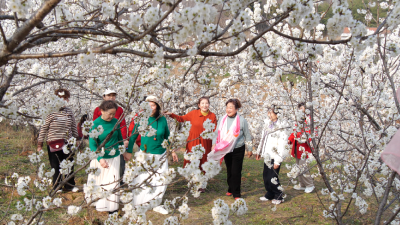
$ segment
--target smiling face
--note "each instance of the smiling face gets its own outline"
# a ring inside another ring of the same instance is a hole
[[[103,99],[107,101],[108,100],[110,100],[115,101],[116,99],[116,94],[115,93],[112,93],[108,94],[104,96],[103,95]]]
[[[198,106],[202,112],[208,112],[210,104],[209,103],[207,99],[203,99],[200,101],[200,105],[199,103]]]
[[[103,110],[101,110],[102,116],[100,117],[104,120],[109,122],[110,121],[113,119],[116,113],[116,109],[114,108],[110,109],[109,109],[105,111]]]
[[[268,111],[268,116],[271,121],[275,122],[276,121],[278,117],[277,118],[277,114],[276,114],[271,110]]]
[[[233,117],[238,111],[238,109],[236,109],[234,104],[230,102],[226,105],[226,112],[229,117]]]

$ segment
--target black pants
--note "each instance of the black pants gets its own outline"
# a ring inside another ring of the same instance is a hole
[[[243,147],[235,148],[232,152],[225,155],[224,159],[227,169],[227,181],[229,188],[228,187],[228,192],[232,193],[234,198],[239,197],[241,197],[241,193],[240,189],[241,183],[241,176],[243,161],[245,153],[245,145],[241,146]]]
[[[47,146],[48,154],[51,167],[55,170],[52,181],[54,190],[59,185],[60,181],[62,181],[64,177],[65,176],[60,174],[60,163],[65,159],[67,159],[70,154],[64,154],[63,150],[57,151],[55,152],[51,152],[49,146]],[[75,185],[75,181],[73,176],[62,189],[67,190],[72,190]],[[72,174],[74,170],[74,166],[72,166],[71,170],[71,174]],[[73,157],[69,157],[69,161],[73,161]]]
[[[123,156],[121,153],[120,158],[120,168],[119,170],[120,178],[123,178],[124,173],[125,169],[125,161]],[[124,183],[121,179],[120,185],[123,185]]]
[[[270,168],[264,163],[263,177],[264,183],[265,188],[267,192],[264,197],[270,200],[275,199],[280,200],[284,199],[282,197],[283,194],[282,191],[278,190],[278,188],[280,185],[278,175],[279,175],[280,167],[280,166],[276,169],[273,168],[273,166]],[[277,184],[272,183],[271,180],[273,178],[277,178]],[[272,158],[271,163],[273,165],[274,165],[274,161]]]

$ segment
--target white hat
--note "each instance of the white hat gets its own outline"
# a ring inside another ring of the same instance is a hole
[[[114,93],[115,94],[117,94],[117,92],[113,90],[109,89],[106,89],[104,93],[103,92],[103,96]]]
[[[148,102],[153,102],[160,106],[161,109],[162,107],[159,100],[156,96],[148,96],[145,101]]]

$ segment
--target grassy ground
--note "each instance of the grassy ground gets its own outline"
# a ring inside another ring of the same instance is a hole
[[[242,176],[242,196],[246,200],[249,211],[243,216],[239,217],[234,215],[230,217],[233,224],[334,224],[335,222],[322,216],[323,209],[319,201],[316,193],[307,194],[293,189],[286,174],[288,171],[284,165],[281,169],[281,182],[285,187],[286,198],[284,203],[278,206],[276,211],[272,211],[273,205],[269,202],[262,202],[258,199],[265,194],[262,177],[263,161],[257,161],[253,158],[244,160]],[[27,156],[36,148],[30,144],[28,131],[24,130],[18,131],[7,125],[0,123],[0,183],[4,183],[4,177],[16,172],[22,175],[32,175],[36,168],[29,161]],[[234,202],[234,198],[225,196],[227,189],[225,165],[222,170],[214,179],[209,181],[206,192],[198,198],[189,197],[189,205],[191,209],[189,217],[183,224],[212,224],[211,210],[216,199],[221,198],[229,205]],[[86,209],[80,212],[78,216],[72,217],[67,214],[65,210],[60,209],[55,211],[46,212],[43,216],[47,224],[100,224],[107,218],[107,213],[99,213],[92,209],[88,213]],[[0,186],[0,224],[4,223],[1,219],[7,210],[12,197],[14,200],[10,208],[9,214],[15,212],[15,198],[23,201],[24,197],[19,196],[10,187]],[[182,194],[185,190],[186,181],[178,175],[176,182],[168,187],[164,199],[171,199]],[[81,203],[83,199],[83,192],[77,193],[65,193],[61,194],[64,204],[72,203],[77,204]],[[371,215],[365,215],[361,218],[360,214],[349,215],[351,224],[368,224],[372,222]],[[146,215],[154,224],[162,224],[166,216],[150,211]],[[86,176],[82,171],[77,178],[77,184],[82,187],[86,180]],[[318,191],[324,186],[318,177],[315,183]],[[170,165],[175,168],[182,165],[182,154],[180,154],[181,162]],[[295,160],[284,162],[293,164]],[[47,162],[47,154],[43,159]]]

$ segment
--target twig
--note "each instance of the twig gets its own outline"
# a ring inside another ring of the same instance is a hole
[[[7,40],[3,29],[1,23],[0,24],[0,30],[2,37],[4,45],[7,45],[8,43],[8,41]]]
[[[14,17],[15,23],[17,28],[19,28],[18,19],[17,14],[18,13],[14,12]]]

